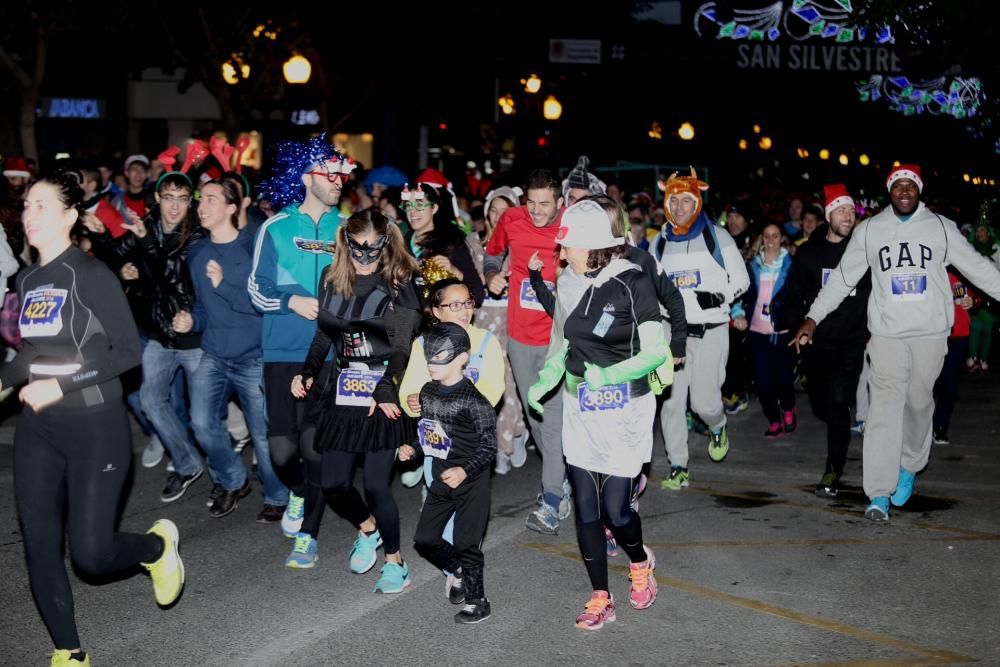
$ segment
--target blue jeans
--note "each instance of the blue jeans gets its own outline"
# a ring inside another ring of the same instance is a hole
[[[262,385],[263,375],[263,359],[225,360],[204,353],[192,380],[191,421],[197,440],[205,452],[216,483],[230,491],[240,489],[246,483],[247,473],[241,457],[232,448],[224,417],[229,399],[234,390],[238,397],[257,456],[259,474],[263,488],[264,502],[269,505],[286,506],[288,501],[288,490],[279,480],[272,466],[267,435],[266,409]]]
[[[192,379],[203,354],[200,349],[180,350],[164,348],[158,341],[149,340],[142,357],[143,379],[140,395],[142,408],[169,454],[177,474],[186,477],[202,471],[200,456],[189,434],[187,426],[178,417],[171,403],[172,381],[180,368],[184,372],[189,395],[193,396]]]

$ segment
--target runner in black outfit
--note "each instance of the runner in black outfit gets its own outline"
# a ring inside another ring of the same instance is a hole
[[[81,650],[74,617],[72,592],[63,559],[64,530],[68,524],[72,560],[82,571],[101,576],[143,564],[152,574],[157,602],[164,606],[174,603],[183,588],[183,568],[177,552],[178,530],[170,520],[158,520],[146,535],[115,532],[119,497],[131,463],[131,433],[118,376],[141,362],[141,351],[137,331],[119,282],[105,266],[70,243],[70,230],[81,215],[82,191],[74,177],[58,173],[33,184],[26,198],[23,221],[29,243],[39,251],[38,263],[18,273],[17,289],[22,307],[19,322],[25,348],[0,371],[0,389],[28,382],[18,394],[25,407],[18,419],[15,437],[14,468],[16,501],[25,543],[26,559],[33,596],[54,643],[51,665],[89,665],[89,657]]]

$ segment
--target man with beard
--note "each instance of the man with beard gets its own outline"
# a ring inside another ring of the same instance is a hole
[[[816,416],[827,425],[827,441],[828,453],[824,473],[816,489],[817,496],[837,496],[851,438],[851,421],[850,412],[861,371],[867,338],[866,308],[871,290],[870,273],[866,273],[857,286],[817,329],[813,345],[804,351],[803,359],[810,404]],[[855,223],[854,202],[842,183],[824,186],[826,226],[819,227],[799,249],[792,267],[789,283],[788,307],[789,321],[794,324],[804,320],[806,309],[829,279],[842,258]]]
[[[926,465],[930,449],[933,408],[933,387],[947,351],[947,339],[954,320],[953,295],[946,269],[949,263],[991,297],[1000,299],[1000,271],[964,239],[954,222],[931,211],[920,201],[923,183],[918,165],[901,165],[891,170],[886,182],[892,205],[859,225],[849,241],[843,257],[816,298],[791,344],[797,347],[811,342],[818,326],[858,285],[870,267],[873,285],[868,310],[871,339],[867,347],[871,362],[871,408],[864,432],[863,451],[863,487],[871,501],[864,515],[875,522],[888,520],[890,503],[900,507],[911,497],[916,473]]]
[[[315,333],[319,304],[316,296],[322,272],[332,261],[339,218],[337,209],[343,186],[356,164],[336,151],[324,134],[305,143],[291,141],[280,144],[276,152],[275,169],[271,179],[262,184],[262,192],[280,211],[268,219],[257,233],[248,288],[253,306],[263,314],[262,344],[264,385],[268,420],[268,438],[272,463],[279,478],[291,491],[281,526],[286,536],[295,537],[300,529],[306,512],[324,512],[320,457],[300,431],[305,415],[305,404],[292,396],[290,389],[293,378],[300,373]],[[315,553],[292,551],[286,562],[287,567],[308,568],[315,566]]]
[[[669,476],[661,483],[663,488],[675,490],[688,486],[688,432],[686,412],[689,392],[692,411],[709,426],[709,458],[720,463],[728,454],[729,442],[721,391],[729,349],[730,304],[749,287],[749,276],[743,259],[729,233],[713,224],[702,210],[702,193],[709,185],[699,180],[692,167],[690,176],[671,176],[667,182],[664,208],[668,223],[653,243],[652,254],[682,294],[687,322],[687,340],[685,364],[675,371],[671,394],[662,407],[661,425],[671,468]]]

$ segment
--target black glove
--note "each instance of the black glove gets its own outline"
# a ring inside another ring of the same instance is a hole
[[[719,307],[725,303],[725,299],[722,294],[696,290],[694,293],[701,308],[705,310]]]

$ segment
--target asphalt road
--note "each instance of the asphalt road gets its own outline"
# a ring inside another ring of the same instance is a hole
[[[611,590],[620,601],[618,621],[595,633],[572,626],[590,592],[570,519],[553,538],[526,531],[523,519],[534,504],[541,463],[533,453],[525,467],[494,479],[493,513],[486,542],[486,583],[494,616],[477,626],[456,626],[444,592],[444,578],[411,550],[420,499],[419,489],[397,489],[406,555],[414,585],[400,596],[373,595],[377,569],[361,576],[349,573],[347,559],[354,530],[328,510],[319,540],[320,560],[315,570],[299,571],[282,567],[292,543],[274,527],[253,523],[261,501],[256,491],[229,518],[210,519],[204,504],[210,486],[205,477],[180,501],[166,506],[158,500],[165,470],[136,468],[121,522],[125,530],[144,531],[158,517],[169,517],[179,525],[188,580],[182,599],[169,611],[157,608],[146,573],[95,584],[72,575],[80,634],[95,666],[364,665],[785,665],[863,666],[1000,664],[1000,567],[997,556],[1000,538],[997,379],[964,377],[949,446],[937,446],[909,504],[881,526],[864,520],[860,480],[860,438],[852,444],[845,491],[836,499],[819,499],[812,493],[825,461],[825,433],[800,396],[801,428],[795,435],[773,442],[763,439],[764,421],[757,406],[731,420],[732,453],[721,465],[709,462],[705,437],[692,436],[691,488],[676,493],[659,489],[667,463],[661,449],[654,454],[652,483],[640,502],[646,541],[657,551],[659,596],[652,608],[639,612],[628,607],[625,555],[611,559]],[[0,665],[45,665],[52,646],[30,596],[14,502],[11,447],[16,416],[0,424]]]

